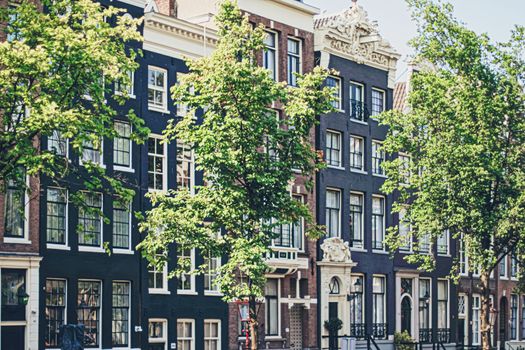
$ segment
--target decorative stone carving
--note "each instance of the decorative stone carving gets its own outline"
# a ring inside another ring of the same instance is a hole
[[[367,62],[386,70],[395,70],[396,62],[400,56],[390,44],[380,36],[377,23],[369,20],[367,12],[361,7],[354,2],[352,7],[337,14],[331,15],[323,15],[316,18],[315,23],[315,28],[324,38],[325,45],[331,49],[342,53],[359,63],[367,64]]]
[[[323,262],[331,262],[352,263],[351,255],[349,247],[348,242],[344,242],[341,238],[335,237],[325,240],[321,246],[323,253]]]

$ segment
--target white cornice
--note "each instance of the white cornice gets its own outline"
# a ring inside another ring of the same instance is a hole
[[[144,9],[146,5],[147,2],[144,0],[117,0],[123,3],[125,3],[134,6]]]
[[[310,15],[316,15],[320,13],[320,12],[319,8],[306,4],[300,1],[294,0],[269,0],[279,3],[283,4],[287,6],[304,12]]]

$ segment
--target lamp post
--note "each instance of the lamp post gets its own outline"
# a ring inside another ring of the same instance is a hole
[[[237,300],[236,302],[238,309],[240,321],[241,321],[241,325],[244,323],[246,324],[246,327],[244,327],[245,336],[246,340],[245,347],[246,345],[246,349],[249,349],[249,330],[248,326],[250,321],[249,308],[249,303],[248,299],[240,299],[242,300]],[[242,331],[242,327],[241,326],[241,331]]]

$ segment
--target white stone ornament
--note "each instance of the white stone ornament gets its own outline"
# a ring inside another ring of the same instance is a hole
[[[344,242],[341,238],[335,237],[326,239],[321,245],[321,248],[323,252],[323,261],[326,262],[352,263],[351,255],[349,247],[348,242]]]

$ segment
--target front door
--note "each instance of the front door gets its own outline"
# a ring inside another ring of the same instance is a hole
[[[411,336],[412,334],[411,326],[412,324],[412,307],[411,300],[409,296],[404,296],[401,302],[401,331],[407,331]]]
[[[302,350],[302,328],[303,330],[302,314],[303,308],[295,304],[290,311],[290,350]]]
[[[499,337],[500,345],[500,349],[505,349],[505,343],[507,339],[506,334],[507,336],[507,324],[508,326],[507,317],[507,301],[506,297],[503,297],[500,302],[500,310],[499,314],[500,318]]]
[[[25,350],[25,326],[1,326],[1,350]]]

